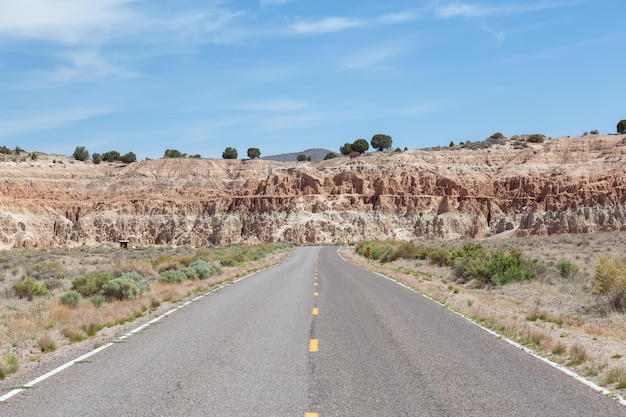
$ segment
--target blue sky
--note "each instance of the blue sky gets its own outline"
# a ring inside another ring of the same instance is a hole
[[[500,130],[505,136],[538,132],[554,137],[579,134],[596,128],[602,133],[615,132],[617,121],[626,118],[625,78],[626,0],[522,0],[518,1],[370,0],[259,0],[239,1],[179,0],[0,0],[0,145],[71,156],[76,146],[86,146],[90,152],[135,152],[138,159],[162,157],[166,148],[218,159],[226,146],[235,147],[243,158],[248,147],[259,147],[263,156],[320,147],[336,151],[342,144],[381,133],[392,135],[394,147],[420,148],[483,139]]]

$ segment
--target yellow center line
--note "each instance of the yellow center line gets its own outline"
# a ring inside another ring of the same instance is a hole
[[[319,414],[318,413],[314,413],[308,412],[309,413],[305,413],[305,417],[319,417]]]
[[[316,297],[320,294],[318,292],[314,292],[314,296]]]
[[[317,308],[313,308],[312,314],[314,315],[318,315],[319,311],[319,309]]]
[[[318,283],[314,283],[314,286],[318,286]]]
[[[318,339],[311,339],[310,342],[310,347],[309,351],[312,352],[318,352]]]

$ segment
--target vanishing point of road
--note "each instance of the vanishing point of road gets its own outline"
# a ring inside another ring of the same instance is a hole
[[[132,336],[115,343],[1,402],[0,416],[24,417],[71,416],[255,416],[315,417],[340,416],[626,416],[626,405],[607,397],[470,322],[441,305],[376,274],[349,264],[331,247],[306,247],[298,249],[287,261],[201,297]]]

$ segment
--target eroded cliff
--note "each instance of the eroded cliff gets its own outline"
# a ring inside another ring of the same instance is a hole
[[[413,150],[397,153],[370,153],[357,158],[344,157],[315,163],[284,163],[262,160],[163,159],[125,165],[74,161],[42,154],[37,161],[13,158],[0,161],[0,246],[5,247],[38,247],[56,245],[94,244],[129,239],[133,245],[156,244],[189,244],[197,246],[213,243],[292,241],[297,242],[342,242],[366,238],[430,239],[434,238],[481,237],[511,231],[519,235],[594,232],[626,229],[626,211],[624,192],[626,184],[626,135],[594,135],[583,138],[562,138],[539,144],[528,143],[521,147],[506,143],[482,149]]]

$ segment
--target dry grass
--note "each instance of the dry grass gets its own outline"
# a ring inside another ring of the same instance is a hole
[[[526,257],[542,259],[545,265],[540,281],[517,283],[482,288],[471,283],[458,284],[451,268],[433,266],[429,261],[400,259],[384,264],[369,261],[350,250],[343,250],[343,254],[353,262],[395,278],[507,337],[558,363],[564,364],[575,371],[625,395],[626,382],[616,377],[626,366],[626,314],[617,311],[603,298],[593,294],[595,268],[602,256],[611,256],[622,259],[620,248],[626,247],[626,232],[612,232],[583,235],[537,236],[524,238],[488,239],[476,242],[490,249],[520,248]],[[572,262],[580,269],[576,275],[564,278],[556,265],[563,260]],[[458,249],[462,248],[466,241],[447,241],[443,242],[419,242],[423,244]]]

